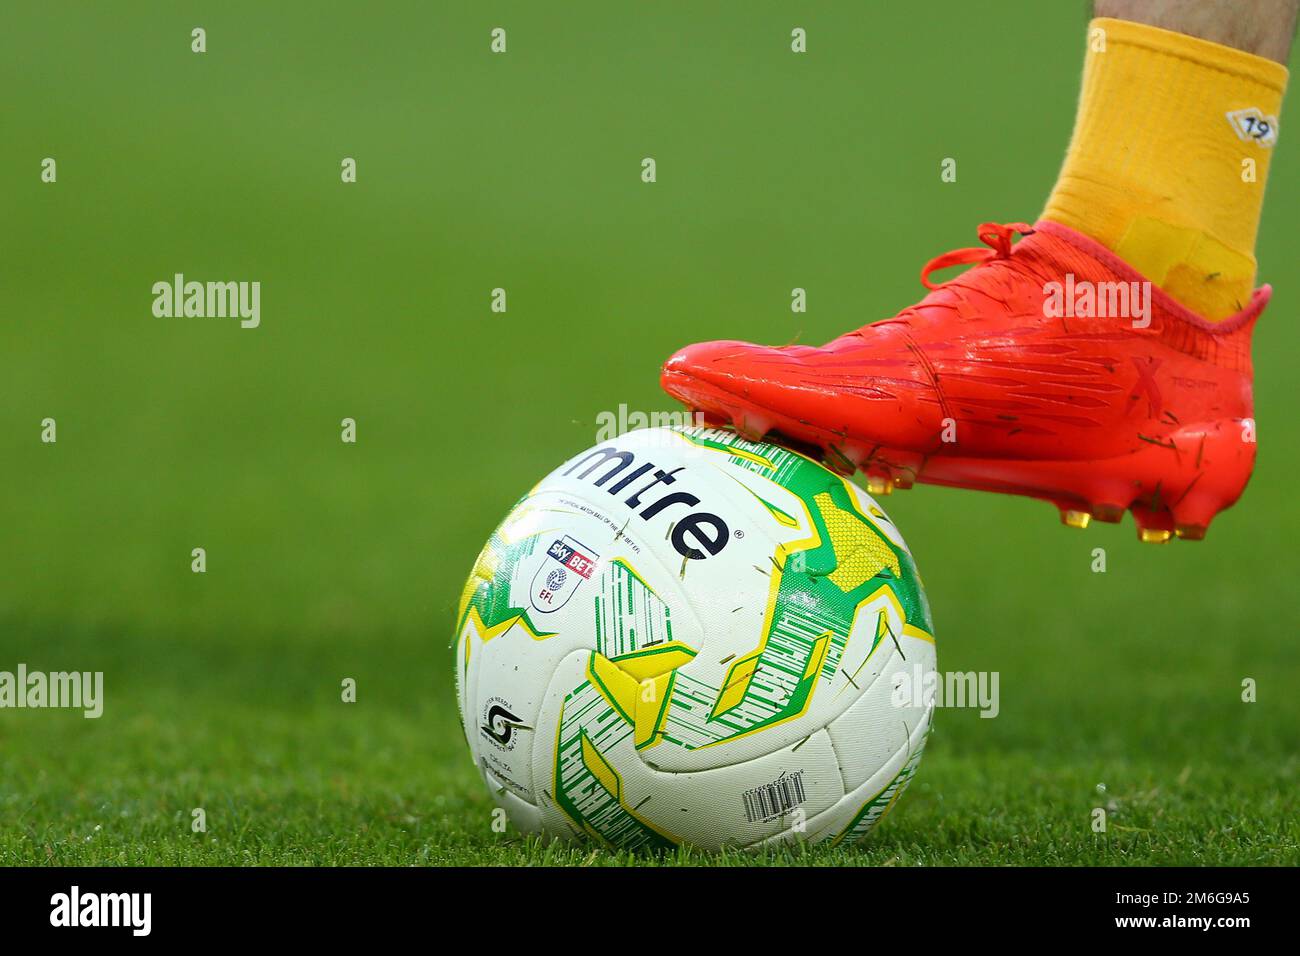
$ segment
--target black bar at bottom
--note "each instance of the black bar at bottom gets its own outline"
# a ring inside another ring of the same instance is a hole
[[[487,949],[535,945],[528,940],[572,938],[582,946],[692,940],[693,947],[710,938],[762,944],[811,932],[806,948],[832,949],[830,937],[870,944],[887,940],[962,937],[969,943],[1126,936],[1184,938],[1194,935],[1228,944],[1257,929],[1275,933],[1295,926],[1295,869],[903,869],[645,868],[484,869],[0,869],[0,922],[6,943],[33,936],[78,936],[79,941],[154,939],[211,943],[279,940],[332,946],[404,933],[451,946],[467,930]],[[589,935],[596,928],[616,935],[602,942]]]

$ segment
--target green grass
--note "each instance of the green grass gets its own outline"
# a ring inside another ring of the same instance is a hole
[[[693,337],[819,341],[915,300],[923,260],[973,240],[977,222],[1033,218],[1054,178],[1071,126],[1085,20],[1075,4],[939,5],[921,29],[907,9],[791,10],[788,4],[589,6],[562,19],[532,3],[497,4],[490,14],[394,4],[336,19],[286,4],[225,3],[218,12],[133,3],[63,12],[21,1],[0,33],[0,81],[6,91],[0,242],[0,669],[104,670],[107,702],[101,720],[55,711],[0,710],[0,864],[173,864],[825,863],[830,864],[1294,864],[1300,861],[1300,678],[1293,593],[1300,520],[1291,480],[1300,464],[1297,296],[1284,277],[1299,254],[1300,153],[1281,140],[1259,247],[1262,278],[1282,285],[1256,336],[1260,466],[1242,504],[1220,518],[1204,545],[1138,546],[1131,526],[1063,530],[1048,505],[923,487],[884,501],[918,558],[934,609],[941,669],[1000,672],[1001,715],[941,710],[916,781],[862,850],[644,858],[542,845],[492,830],[491,801],[472,769],[451,699],[451,610],[476,552],[510,504],[554,464],[593,441],[600,410],[670,408],[655,383],[661,358]],[[180,270],[196,278],[263,281],[263,328],[150,316],[150,284]],[[488,29],[507,26],[511,52],[489,57]],[[791,25],[809,29],[809,55],[787,52]],[[358,158],[358,184],[338,183],[340,157]],[[790,315],[791,287],[809,289],[809,314]],[[208,28],[208,54],[189,53],[192,26]],[[38,182],[42,157],[58,158],[59,183]],[[508,288],[509,313],[487,311],[494,286]],[[343,416],[359,421],[358,445],[338,441]],[[638,182],[644,155],[658,159],[659,183]],[[58,445],[37,441],[44,417],[58,419]],[[207,548],[208,573],[190,574],[190,548]],[[958,158],[958,183],[940,184],[939,161]],[[1107,834],[1090,829],[1095,806],[1110,809]],[[1091,573],[1092,548],[1107,549],[1107,573]],[[1258,703],[1240,702],[1245,677],[1258,681]],[[358,681],[358,702],[340,702],[345,677]],[[206,810],[207,833],[190,831],[195,807]]]
[[[1116,628],[1111,614],[1096,612],[1080,626],[1047,623],[1055,614],[1047,608],[1020,618],[1027,631],[995,630],[994,619],[1014,602],[1008,599],[990,612],[940,630],[972,633],[971,647],[944,647],[943,667],[958,669],[988,662],[1002,670],[1002,714],[988,721],[971,711],[941,711],[916,782],[862,850],[632,857],[584,848],[550,847],[493,831],[490,798],[472,770],[446,685],[445,650],[433,640],[396,640],[364,654],[337,645],[313,650],[294,640],[132,639],[120,632],[61,641],[49,633],[47,649],[30,655],[34,667],[67,657],[107,671],[109,708],[98,721],[63,712],[5,713],[0,862],[82,864],[442,864],[565,863],[596,865],[636,863],[752,865],[754,861],[818,864],[1284,864],[1297,862],[1295,704],[1281,702],[1275,683],[1295,680],[1295,665],[1225,639],[1193,641],[1177,656],[1127,646],[1135,631]],[[1259,704],[1241,704],[1228,673],[1265,675]],[[1108,833],[1092,833],[1090,813],[1098,805],[1109,810]],[[342,675],[359,681],[355,705],[338,700]],[[1171,625],[1196,634],[1193,610],[1171,613]],[[1204,635],[1228,634],[1227,613],[1205,621]],[[191,833],[191,810],[206,811],[207,833]]]

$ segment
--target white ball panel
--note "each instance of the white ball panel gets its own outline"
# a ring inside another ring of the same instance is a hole
[[[935,673],[934,645],[905,635],[898,639],[907,660],[892,648],[887,663],[874,680],[847,710],[832,720],[827,727],[838,756],[847,789],[854,789],[873,776],[918,726],[927,727],[932,710],[924,705],[917,706],[909,699],[903,707],[894,699],[897,676],[905,671],[910,680],[914,674]]]

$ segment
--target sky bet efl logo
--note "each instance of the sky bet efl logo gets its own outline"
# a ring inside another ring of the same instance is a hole
[[[541,613],[548,613],[561,609],[580,584],[591,577],[596,565],[599,555],[569,536],[564,536],[551,544],[541,565],[534,577],[531,587],[531,600],[533,608]]]

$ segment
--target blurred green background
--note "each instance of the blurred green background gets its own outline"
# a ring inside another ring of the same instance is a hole
[[[594,440],[600,411],[673,408],[656,384],[662,359],[697,338],[819,342],[915,301],[924,260],[974,240],[978,222],[1034,219],[1057,173],[1072,124],[1088,14],[1082,3],[455,3],[8,3],[0,30],[0,669],[104,670],[107,702],[100,721],[56,711],[0,711],[0,863],[620,862],[614,855],[560,852],[495,833],[456,720],[448,645],[458,591],[479,548],[510,504],[554,465]],[[1131,522],[1073,532],[1043,503],[923,487],[884,501],[919,559],[935,613],[941,669],[1001,672],[1001,716],[943,711],[914,786],[864,851],[778,862],[1296,862],[1300,671],[1296,656],[1297,384],[1300,150],[1281,137],[1258,249],[1261,279],[1280,283],[1256,336],[1259,467],[1242,504],[1220,517],[1203,545],[1139,546]],[[234,319],[154,318],[151,285],[180,271],[190,279],[261,281],[261,328],[243,331]],[[1093,834],[1089,812],[1110,807],[1111,831]],[[808,314],[790,313],[792,287],[808,289]],[[489,31],[507,29],[508,53],[489,53]],[[794,26],[808,30],[808,54],[789,52]],[[342,678],[358,681],[358,703],[339,702]],[[507,289],[508,313],[489,311],[492,288]],[[57,419],[58,444],[40,443],[43,418]],[[1092,548],[1107,549],[1108,573],[1091,574]],[[207,549],[207,574],[190,573],[193,547]],[[42,158],[57,159],[58,183],[40,182]],[[357,159],[358,182],[340,183],[342,158]],[[358,421],[356,445],[339,441],[344,416]],[[1239,702],[1244,677],[1258,681],[1259,702]],[[657,160],[658,182],[640,182],[641,158]],[[957,183],[939,181],[944,157],[958,160]],[[208,833],[191,833],[193,807],[206,808]],[[190,52],[192,28],[207,30],[207,53]]]

